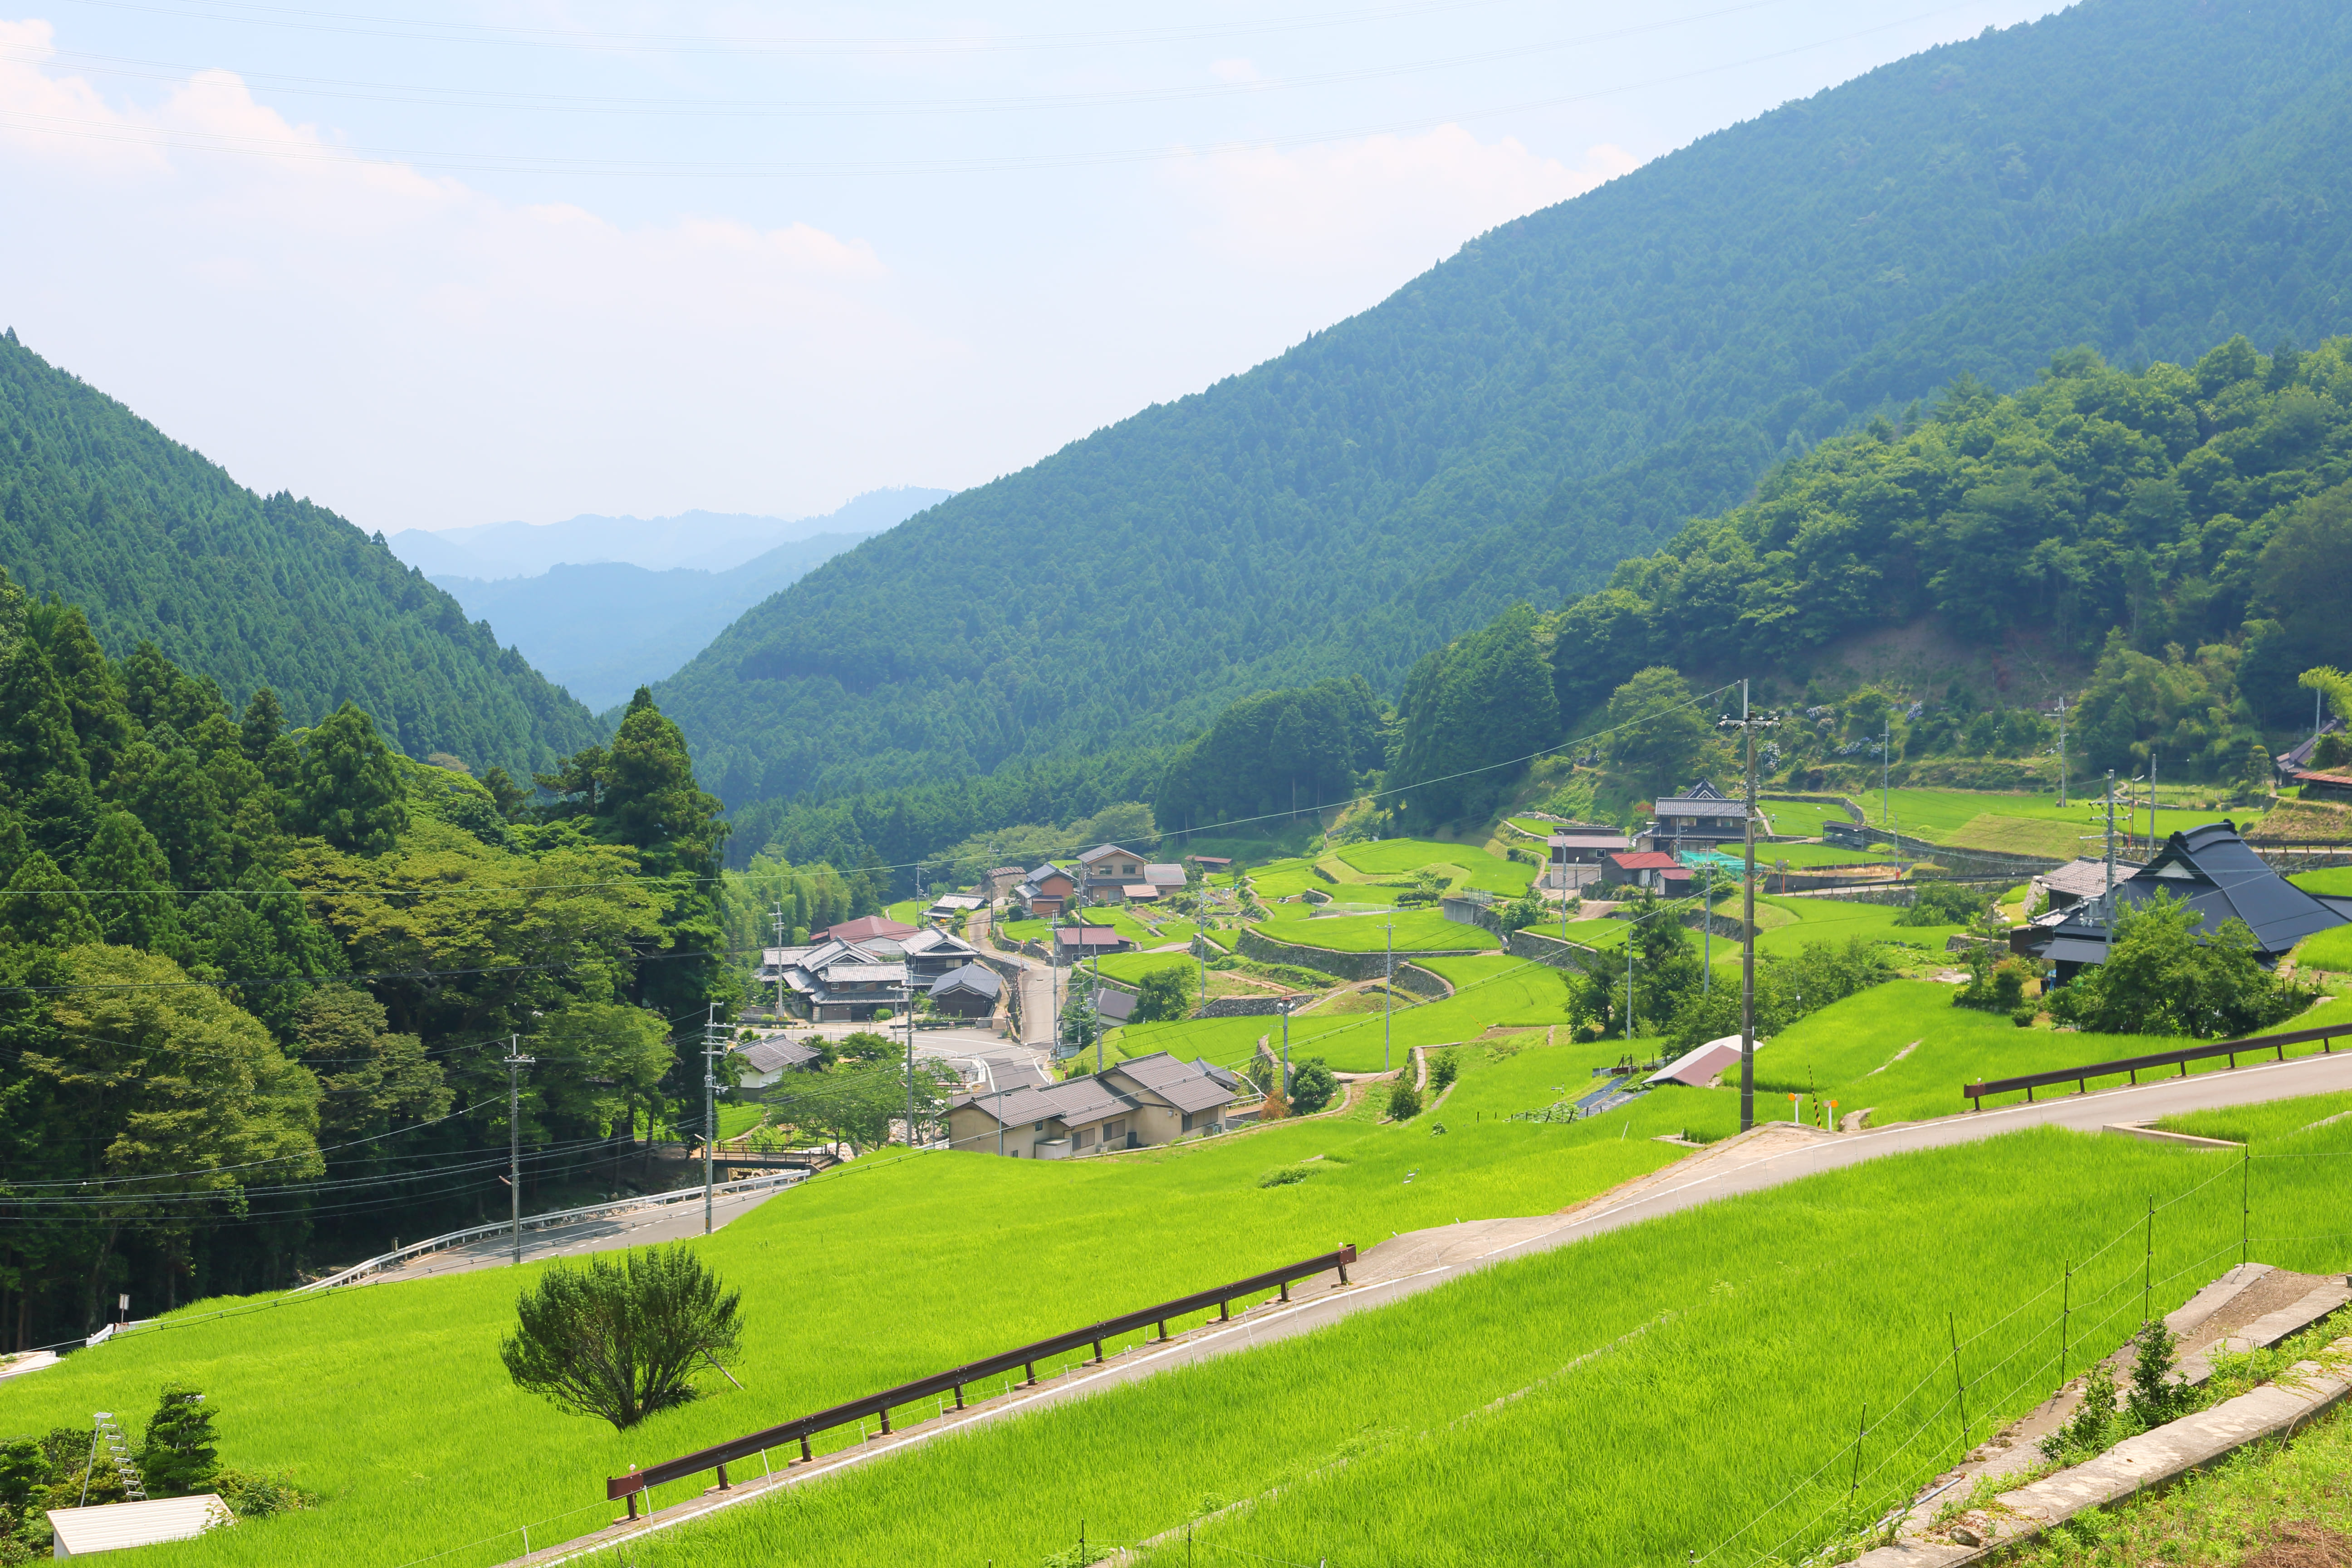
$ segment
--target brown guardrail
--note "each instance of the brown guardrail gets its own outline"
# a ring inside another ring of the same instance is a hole
[[[1983,1096],[2023,1090],[2032,1103],[2033,1089],[2075,1081],[2078,1092],[2086,1092],[2088,1078],[2127,1074],[2136,1086],[2137,1071],[2179,1065],[2182,1078],[2188,1076],[2188,1063],[2227,1055],[2233,1068],[2238,1055],[2275,1048],[2278,1061],[2285,1059],[2285,1047],[2317,1040],[2323,1043],[2323,1054],[2332,1054],[2331,1038],[2352,1035],[2352,1022],[2331,1026],[2198,1045],[2175,1050],[1965,1085],[1962,1095],[1972,1100],[1972,1109],[1980,1110]]]
[[[963,1389],[1019,1366],[1024,1373],[1024,1387],[1036,1385],[1035,1363],[1088,1344],[1094,1351],[1093,1364],[1102,1364],[1104,1341],[1156,1324],[1164,1342],[1169,1321],[1213,1307],[1227,1319],[1231,1300],[1276,1288],[1287,1302],[1290,1283],[1337,1268],[1343,1285],[1348,1266],[1358,1259],[1351,1243],[1331,1252],[1175,1300],[1150,1306],[902,1384],[606,1480],[608,1500],[628,1500],[630,1519],[637,1517],[636,1495],[658,1485],[715,1468],[720,1489],[730,1487],[725,1467],[730,1461],[797,1441],[802,1462],[813,1458],[809,1439],[823,1432],[878,1415],[883,1434],[890,1432],[889,1410],[952,1391],[957,1410],[964,1408]]]

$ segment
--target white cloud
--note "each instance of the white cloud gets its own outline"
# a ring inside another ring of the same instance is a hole
[[[1637,161],[1616,146],[1595,146],[1576,168],[1532,153],[1515,138],[1483,143],[1461,126],[1447,124],[1417,135],[1385,134],[1293,151],[1253,147],[1201,155],[1176,166],[1171,177],[1198,211],[1196,238],[1206,249],[1267,272],[1333,280],[1350,309],[1368,305],[1483,230],[1586,191],[1634,166]]]
[[[866,485],[927,478],[876,461],[871,429],[923,417],[926,399],[874,373],[878,364],[942,369],[968,357],[965,348],[917,327],[893,300],[897,280],[871,247],[800,223],[765,229],[718,216],[625,227],[574,205],[510,204],[455,179],[352,156],[315,127],[290,123],[228,72],[206,71],[173,84],[149,106],[115,107],[86,82],[42,68],[50,29],[38,22],[0,25],[0,149],[16,234],[58,236],[58,244],[0,251],[0,286],[21,337],[259,487],[309,493],[373,528],[691,505],[816,510]]]

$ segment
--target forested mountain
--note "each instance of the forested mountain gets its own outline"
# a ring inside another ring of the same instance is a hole
[[[479,779],[397,756],[366,713],[349,704],[295,731],[268,687],[233,711],[215,689],[143,643],[120,662],[102,653],[79,606],[28,599],[0,572],[0,1331],[17,1350],[89,1332],[125,1290],[141,1316],[197,1296],[281,1289],[302,1268],[505,1211],[507,1189],[488,1169],[509,1150],[507,1039],[519,1035],[538,1062],[523,1079],[520,1127],[528,1188],[589,1179],[633,1115],[699,1095],[700,1061],[681,1068],[667,1020],[698,1034],[708,1007],[739,994],[711,879],[723,827],[694,779],[681,734],[646,699],[634,702],[610,743],[565,758],[540,807],[495,768]]]
[[[497,638],[520,651],[539,669],[599,712],[626,699],[636,687],[672,675],[733,619],[866,536],[826,532],[778,545],[740,564],[717,571],[685,568],[658,571],[623,562],[556,565],[537,575],[490,580],[435,574],[430,581],[459,600],[468,616],[487,623]]]
[[[1542,605],[1601,582],[1614,560],[1655,547],[1685,518],[1741,500],[1762,468],[1884,405],[1892,414],[1967,369],[2008,386],[2062,348],[2086,342],[2122,363],[2195,355],[2232,331],[2308,342],[2352,324],[2341,259],[2352,210],[2339,144],[2352,87],[2352,13],[2321,0],[2090,0],[2055,17],[1920,55],[1706,139],[1592,193],[1484,235],[1383,303],[1205,393],[1147,410],[835,559],[734,626],[662,690],[698,745],[704,773],[733,801],[955,777],[1019,756],[1108,748],[1199,729],[1237,695],[1354,673],[1392,694],[1419,654],[1520,596]]]
[[[1847,690],[1808,689],[1825,648],[1859,632],[1931,622],[1979,647],[2029,643],[2094,667],[2086,686],[2011,693],[2032,733],[2052,697],[2076,696],[2075,758],[2130,773],[2155,757],[2171,780],[2269,779],[2264,730],[2291,731],[2310,713],[2303,671],[2352,663],[2352,337],[2264,357],[2240,335],[2184,367],[2160,362],[2137,374],[2109,367],[2086,350],[2062,354],[2032,385],[2007,398],[1962,380],[1928,407],[1832,440],[1771,472],[1753,502],[1687,525],[1658,552],[1621,563],[1607,586],[1540,616],[1523,605],[1423,659],[1406,687],[1392,782],[1402,784],[1496,764],[1634,710],[1655,710],[1683,689],[1674,671],[1705,683],[1749,675],[1759,700],[1789,708],[1847,698]],[[1983,692],[1957,688],[1916,693],[1886,717],[1898,760],[1962,746],[1964,730],[1995,725]],[[1774,736],[1773,767],[1802,769],[1834,738],[1793,715]],[[1472,792],[1456,783],[1414,792],[1415,816],[1452,816]],[[1505,724],[1494,710],[1496,690],[1549,679],[1511,708],[1541,724]],[[1650,700],[1611,702],[1622,684],[1639,680]],[[1479,783],[1508,785],[1507,769]]]
[[[290,721],[308,725],[352,702],[367,710],[399,749],[418,759],[437,752],[519,773],[545,767],[599,734],[593,716],[466,616],[459,605],[340,516],[284,493],[263,498],[104,395],[18,344],[12,330],[0,337],[0,565],[35,594],[56,594],[82,607],[101,647],[120,659],[145,639],[239,705],[258,688],[272,688]]]

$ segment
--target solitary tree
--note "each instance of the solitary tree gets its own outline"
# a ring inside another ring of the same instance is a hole
[[[690,1402],[701,1395],[691,1378],[704,1367],[719,1369],[738,1351],[740,1291],[727,1290],[693,1251],[678,1244],[626,1253],[620,1260],[592,1257],[583,1268],[556,1267],[518,1300],[518,1328],[500,1346],[500,1356],[515,1383],[570,1411],[596,1415],[624,1431],[653,1413]]]
[[[1191,1010],[1192,970],[1188,967],[1171,966],[1151,972],[1139,983],[1139,1000],[1133,1021],[1139,1023],[1181,1020]]]
[[[157,1408],[148,1423],[137,1461],[145,1491],[154,1498],[185,1496],[205,1489],[217,1468],[211,1414],[202,1393],[188,1385],[171,1384],[163,1388]]]

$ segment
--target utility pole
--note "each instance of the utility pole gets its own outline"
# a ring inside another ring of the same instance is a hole
[[[1626,1005],[1624,1036],[1629,1054],[1633,1037],[1634,961],[1634,931],[1641,917],[1627,922]]]
[[[1744,924],[1743,931],[1740,1068],[1740,1129],[1744,1131],[1755,1126],[1754,1109],[1754,969],[1757,786],[1754,731],[1776,726],[1779,721],[1751,715],[1748,681],[1743,679],[1740,719],[1719,721],[1719,728],[1738,728],[1745,738],[1746,770]]]
[[[1393,922],[1392,915],[1386,927],[1386,980],[1384,987],[1383,1043],[1383,1073],[1391,1069],[1391,1023],[1394,967],[1393,950]]]
[[[506,1060],[509,1077],[510,1199],[512,1224],[512,1261],[519,1266],[521,1259],[520,1165],[519,1075],[522,1068],[534,1064],[535,1058],[521,1056],[519,1051],[519,1037],[510,1035],[509,1053]]]
[[[2058,744],[2057,754],[2061,764],[2058,804],[2063,808],[2067,803],[2067,775],[2068,770],[2065,734],[2065,702],[2062,694],[2057,700],[2055,711],[2058,726]]]
[[[2151,749],[2149,759],[2148,789],[2149,819],[2148,853],[2151,862],[2157,852],[2158,838],[2157,803],[2157,778],[2158,763],[2156,752]]]
[[[1701,894],[1703,926],[1703,963],[1702,992],[1704,996],[1711,994],[1712,879],[1715,874],[1714,865],[1711,859],[1701,870]]]
[[[1104,1029],[1097,1011],[1095,1017],[1094,1031],[1096,1035],[1097,1073],[1098,1078],[1103,1069],[1103,1040]],[[1099,976],[1099,946],[1089,942],[1087,945],[1093,949],[1093,970],[1094,983],[1093,1004],[1097,1009],[1101,994]]]
[[[1882,763],[1882,829],[1890,827],[1891,729],[1891,708],[1883,718],[1883,729],[1881,741]]]
[[[912,994],[913,980],[910,969],[902,988],[902,999],[906,1014],[908,1110],[908,1147],[910,1151],[916,1147],[915,1086],[915,1019]]]
[[[2116,870],[2115,774],[2111,768],[2106,775],[2105,890],[2103,904],[2103,924],[2108,954],[2112,957],[2116,912],[2114,902]]]
[[[779,949],[788,945],[782,906],[780,902],[773,907],[773,920]],[[780,1026],[784,1015],[782,965],[779,963],[777,973],[774,1008],[775,1015]]]
[[[1286,996],[1281,1000],[1282,1033],[1282,1048],[1281,1079],[1286,1115],[1292,1083],[1289,1058],[1289,1018],[1293,999]]]
[[[709,1005],[704,1051],[706,1061],[705,1079],[706,1104],[705,1152],[705,1235],[711,1234],[715,1228],[714,1159],[717,1132],[715,1100],[716,1079],[715,1068],[716,1058],[724,1052],[714,1002]]]

